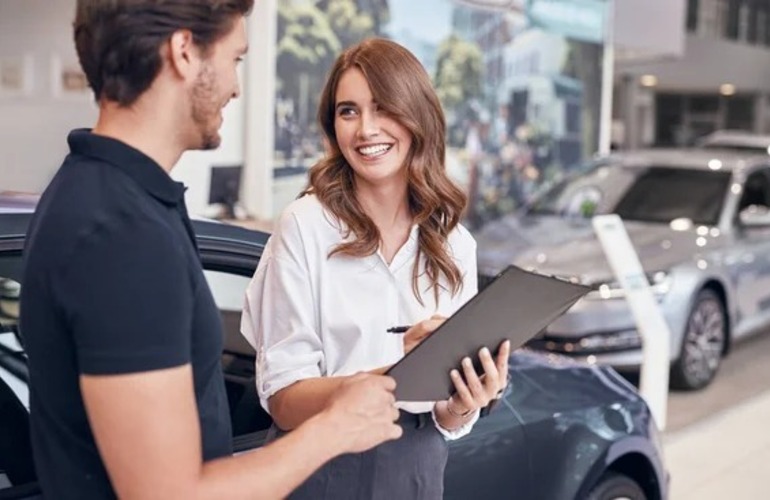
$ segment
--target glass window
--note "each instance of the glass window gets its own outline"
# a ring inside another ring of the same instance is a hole
[[[688,0],[687,9],[687,13],[686,26],[688,31],[693,32],[697,31],[698,22],[698,18],[699,0]]]
[[[555,183],[536,197],[529,209],[529,213],[558,215],[572,217],[589,217],[596,214],[607,213],[610,208],[614,206],[620,193],[624,192],[629,184],[634,180],[634,173],[617,165],[612,165],[605,162],[595,164],[579,170],[585,172],[569,176]]]
[[[651,167],[639,176],[623,196],[614,211],[623,219],[667,223],[676,219],[688,219],[696,224],[716,225],[720,216],[730,179],[729,172],[720,172],[674,168]]]
[[[240,332],[240,324],[241,314],[244,302],[245,292],[252,277],[219,271],[205,270],[205,275],[215,301],[222,317],[225,339],[225,352],[253,356],[254,350],[245,340]]]
[[[29,395],[26,381],[28,377],[25,357],[19,339],[18,321],[19,317],[19,299],[21,287],[18,282],[0,275],[0,378],[14,392],[25,407],[29,408]]]
[[[587,172],[564,179],[541,193],[530,206],[529,213],[582,218],[600,214],[617,213],[622,219],[631,220],[668,223],[675,219],[686,218],[697,224],[716,225],[720,216],[730,179],[730,173],[672,167],[653,166],[648,168],[606,164],[596,166]]]

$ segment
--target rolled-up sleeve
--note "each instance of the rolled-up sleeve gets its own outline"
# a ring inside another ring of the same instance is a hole
[[[321,376],[324,369],[324,358],[321,340],[315,327],[316,309],[305,252],[300,231],[292,214],[288,213],[280,219],[278,227],[270,239],[254,276],[247,288],[241,326],[242,333],[246,339],[256,350],[256,384],[261,406],[269,412],[268,399],[278,391],[300,380]]]
[[[480,416],[480,410],[476,410],[473,414],[471,420],[470,420],[458,428],[451,430],[446,429],[439,424],[436,418],[435,410],[431,410],[431,414],[434,424],[437,429],[447,441],[450,441],[458,439],[470,433]]]

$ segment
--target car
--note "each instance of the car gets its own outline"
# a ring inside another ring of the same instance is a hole
[[[699,138],[696,145],[702,148],[709,149],[716,149],[751,152],[758,154],[770,154],[770,135],[757,134],[751,132],[736,130],[718,130]]]
[[[509,263],[528,269],[580,282],[596,288],[529,343],[531,348],[564,354],[584,362],[610,365],[622,372],[637,372],[642,362],[641,339],[623,291],[611,270],[590,220],[594,215],[615,213],[621,217],[670,330],[671,387],[686,390],[702,389],[712,381],[733,342],[770,328],[770,156],[735,152],[700,149],[651,149],[612,154],[591,161],[577,172],[544,189],[527,206],[514,215],[486,227],[478,234],[480,280],[485,281]]]
[[[511,382],[501,401],[478,422],[471,434],[451,443],[446,475],[446,499],[491,499],[504,498],[602,500],[620,499],[661,500],[667,498],[668,476],[663,463],[658,432],[653,417],[634,387],[608,367],[584,366],[561,356],[546,355],[525,349],[512,354],[509,364]],[[255,352],[239,333],[242,298],[269,236],[265,233],[215,222],[197,220],[193,223],[206,276],[222,316],[226,340],[222,357],[236,452],[242,452],[262,446],[272,420],[260,407],[255,389]],[[24,237],[30,213],[0,213],[0,275],[4,280],[0,337],[0,497],[17,499],[38,498],[33,461],[29,443],[28,404],[26,358],[23,351],[23,335],[17,323]]]

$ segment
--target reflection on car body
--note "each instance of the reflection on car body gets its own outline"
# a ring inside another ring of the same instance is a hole
[[[655,150],[618,153],[595,161],[589,168],[546,189],[523,212],[489,226],[478,236],[481,275],[490,276],[509,263],[593,285],[597,289],[580,301],[529,345],[534,348],[563,353],[593,363],[608,364],[621,369],[637,369],[641,362],[641,340],[623,292],[613,276],[589,219],[595,214],[617,213],[623,220],[671,332],[672,386],[692,390],[706,386],[713,378],[732,341],[770,327],[770,157],[696,149],[690,150]]]
[[[610,368],[584,366],[560,356],[523,350],[510,356],[511,385],[499,404],[478,422],[472,434],[450,443],[450,456],[446,471],[446,499],[488,498],[571,499],[609,500],[619,498],[659,500],[666,498],[668,479],[662,463],[660,446],[652,415],[633,387]],[[206,276],[222,316],[226,337],[222,359],[234,434],[234,447],[239,453],[261,446],[272,420],[260,408],[255,392],[254,352],[238,332],[243,293],[261,255],[267,234],[205,221],[193,221]],[[22,366],[15,374],[8,370],[10,357],[0,355],[0,496],[4,498],[35,498],[34,469],[30,452],[25,394],[26,380],[23,350],[14,337],[19,333],[13,308],[4,308],[0,341]],[[15,291],[1,300],[17,306],[24,232],[30,216],[0,214],[0,275]]]

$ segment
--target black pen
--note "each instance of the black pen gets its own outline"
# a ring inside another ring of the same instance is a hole
[[[405,333],[412,326],[395,326],[397,327],[392,327],[387,329],[387,332],[392,333]]]

